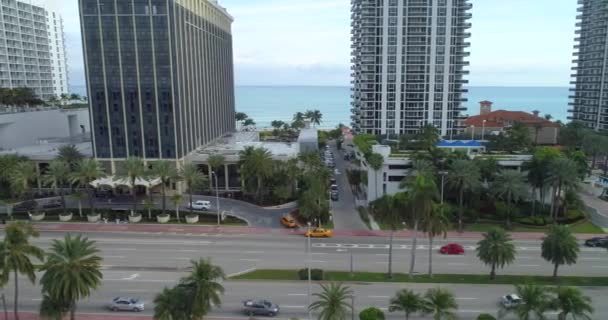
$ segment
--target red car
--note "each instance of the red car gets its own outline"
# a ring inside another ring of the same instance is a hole
[[[464,249],[461,245],[453,243],[452,244],[448,244],[440,248],[439,252],[442,254],[456,255],[463,254],[464,254]]]

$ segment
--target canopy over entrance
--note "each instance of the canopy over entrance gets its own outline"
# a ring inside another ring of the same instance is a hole
[[[96,179],[89,184],[95,188],[103,186],[114,188],[121,186],[125,186],[130,188],[132,187],[130,179],[126,178],[118,178],[113,176],[103,177],[105,178]],[[147,179],[137,178],[135,181],[135,186],[139,186],[147,188],[152,188],[156,186],[161,184],[161,180],[159,178],[155,178]]]

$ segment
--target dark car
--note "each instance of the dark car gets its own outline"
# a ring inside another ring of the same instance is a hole
[[[608,248],[608,237],[594,237],[596,238],[592,238],[585,241],[585,245],[589,247],[599,247]]]
[[[258,315],[267,316],[276,316],[279,312],[279,306],[270,302],[266,300],[260,300],[256,301],[252,300],[247,300],[243,302],[244,306],[244,313],[249,316],[254,316]]]
[[[13,206],[13,210],[17,212],[22,211],[29,211],[35,209],[38,205],[38,203],[34,200],[28,200],[16,204]]]
[[[60,199],[52,199],[43,204],[43,208],[59,208],[63,206],[63,201]]]
[[[334,201],[338,201],[339,199],[339,193],[337,192],[331,192],[331,199]]]

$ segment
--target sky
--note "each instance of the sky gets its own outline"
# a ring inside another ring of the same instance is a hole
[[[218,0],[235,18],[233,29],[235,76],[237,85],[323,85],[348,86],[350,81],[350,0]],[[470,86],[568,86],[570,81],[577,0],[470,0],[473,4],[472,19],[469,76]],[[33,0],[45,2],[47,6],[61,13],[64,19],[70,74],[70,83],[77,86],[85,84],[77,0]]]

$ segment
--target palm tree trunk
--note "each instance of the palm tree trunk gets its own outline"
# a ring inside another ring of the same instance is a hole
[[[462,225],[463,209],[464,192],[463,188],[460,188],[459,195],[459,222],[458,220],[459,228],[459,232],[463,233],[463,223]]]
[[[551,219],[554,224],[556,222],[553,215],[556,199],[556,190],[557,188],[555,184],[552,187],[551,193],[551,198],[550,215]]]
[[[407,311],[405,314],[405,320],[409,320],[409,314]]]
[[[603,172],[604,176],[608,175],[608,155],[606,155],[604,161],[604,167]]]
[[[432,234],[430,232],[429,235],[429,252],[428,270],[428,274],[431,279],[433,276],[432,258],[433,248],[433,242],[434,238]]]
[[[189,198],[190,203],[189,204],[190,212],[191,216],[193,213],[193,209],[192,205],[193,197],[192,191],[190,187],[191,186],[188,186]]]
[[[378,181],[377,176],[377,171],[374,170],[375,186],[375,198],[378,199],[378,188],[377,179]]]
[[[491,268],[490,279],[493,280],[495,279],[496,275],[496,264],[493,263]]]
[[[592,159],[592,163],[591,170],[594,170],[595,168],[595,166],[597,158],[597,153],[594,153]]]
[[[511,200],[512,196],[510,192],[508,193],[507,202],[507,229],[511,229],[512,225],[511,224],[511,215],[512,211]]]
[[[132,213],[130,213],[134,216],[137,210],[137,200],[135,187],[134,183],[134,179],[132,182],[133,183],[131,188],[132,202],[133,200]]]
[[[179,203],[176,203],[176,215],[178,223],[180,222],[179,207]]]
[[[65,199],[65,195],[62,187],[59,192],[60,193],[60,197],[62,201],[63,214],[65,215],[67,210]],[[80,216],[82,219],[82,215],[80,211]]]
[[[90,187],[86,186],[86,189],[88,194],[90,209],[92,215],[95,212],[93,196],[92,191],[91,192]]]
[[[257,182],[258,188],[256,191],[256,197],[258,201],[258,204],[261,204],[262,190],[262,179],[259,175],[257,178]],[[217,175],[216,178],[217,180]]]
[[[410,278],[413,278],[414,269],[415,265],[416,250],[417,242],[417,232],[418,223],[417,218],[414,222],[414,232],[412,241],[411,256],[410,266],[409,275]]]
[[[79,215],[82,217],[82,198],[81,200],[79,197],[78,202]]]
[[[18,297],[19,293],[18,284],[18,273],[16,268],[14,271],[14,294],[15,292],[14,301],[14,318],[15,320],[19,320],[18,305]]]
[[[553,278],[557,279],[558,270],[559,264],[554,264]]]
[[[74,302],[72,302],[70,309],[70,320],[75,320],[76,303]]]
[[[166,196],[165,181],[163,180],[161,180],[161,185],[162,203],[162,214],[164,214],[166,210]]]
[[[4,293],[2,293],[0,298],[2,301],[3,308],[5,320],[8,320],[8,312],[6,302],[6,298]]]
[[[535,186],[533,189],[533,194],[534,198],[532,204],[532,212],[531,216],[534,217],[535,217],[536,205],[537,199],[536,197],[537,193],[537,189]]]
[[[559,212],[561,205],[560,201],[562,189],[562,184],[560,180],[560,183],[559,183],[556,195],[556,204],[554,210],[555,211],[554,216],[554,221],[557,222],[557,220]]]
[[[388,270],[387,275],[389,279],[392,279],[392,255],[393,245],[393,241],[394,229],[396,228],[391,228],[389,238],[389,253]]]

